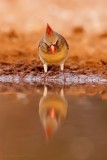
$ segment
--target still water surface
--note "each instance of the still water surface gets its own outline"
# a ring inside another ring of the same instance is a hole
[[[45,88],[43,94],[39,91],[34,93],[9,92],[0,94],[0,160],[48,160],[85,160],[107,160],[107,100],[102,100],[99,95],[92,96],[84,95],[72,96],[68,95],[64,95],[63,90],[56,92],[49,91]]]

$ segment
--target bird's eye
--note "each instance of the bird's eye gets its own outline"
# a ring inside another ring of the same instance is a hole
[[[50,45],[48,45],[45,43],[47,49],[49,52]]]
[[[50,49],[51,45],[46,44],[48,43],[43,42],[43,49],[45,52],[50,53]],[[47,52],[47,51],[48,51],[49,52]]]
[[[42,48],[44,51],[45,53],[48,49],[48,46],[44,41],[42,44]]]
[[[59,47],[61,45],[61,41],[60,40],[56,40],[58,41],[56,42]]]
[[[62,45],[62,44],[60,40],[57,40],[56,45],[58,50]]]
[[[56,42],[56,45],[58,45],[58,39]]]
[[[43,42],[42,45],[45,50],[46,48],[46,43]]]

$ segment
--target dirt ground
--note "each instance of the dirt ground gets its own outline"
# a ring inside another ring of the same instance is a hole
[[[8,33],[1,33],[0,36],[0,75],[16,75],[25,76],[26,74],[35,75],[44,73],[43,68],[43,66],[39,59],[38,54],[38,45],[41,38],[41,33],[35,33],[35,32],[27,34],[17,33],[13,30]],[[70,48],[69,51],[69,55],[67,60],[65,64],[65,68],[64,72],[79,74],[99,74],[106,78],[107,76],[107,71],[106,73],[107,65],[107,34],[106,32],[98,35],[87,35],[83,29],[84,28],[77,27],[79,28],[75,28],[71,31],[71,35],[67,37],[65,37],[67,40]],[[53,66],[49,66],[48,75],[47,73],[48,76],[54,74],[54,75],[60,72],[59,67],[57,66],[51,65]]]

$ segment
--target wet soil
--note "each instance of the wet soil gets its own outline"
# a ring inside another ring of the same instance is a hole
[[[57,84],[53,85],[55,84],[50,85],[50,84],[47,85],[48,89],[49,92],[60,93],[61,89],[63,89],[66,94],[66,96],[79,96],[86,95],[94,97],[92,96],[98,96],[103,100],[107,100],[107,85],[105,84],[94,84],[90,83],[92,84],[73,84],[70,86],[65,86],[67,85],[63,86],[58,84],[56,85]],[[37,83],[31,84],[30,85],[24,82],[19,82],[21,83],[0,83],[0,94],[6,94],[21,93],[29,95],[30,94],[36,94],[40,95],[44,92],[44,88],[43,85]]]
[[[22,77],[28,75],[28,74],[34,76],[43,74],[48,77],[54,74],[55,75],[63,72],[61,72],[59,67],[54,65],[49,66],[48,71],[45,75],[42,63],[36,60],[34,60],[29,63],[30,62],[20,61],[15,63],[1,62],[0,63],[0,75],[18,75]],[[64,72],[66,73],[72,73],[77,75],[82,74],[86,75],[91,74],[98,74],[103,76],[106,77],[107,75],[106,68],[107,70],[107,62],[101,60],[97,62],[91,61],[86,61],[80,64],[72,61],[71,62],[70,64],[68,63],[65,64]]]

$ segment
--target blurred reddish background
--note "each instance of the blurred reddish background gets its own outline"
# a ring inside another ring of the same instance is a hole
[[[39,42],[43,34],[44,34],[47,23],[49,23],[54,30],[59,33],[63,35],[66,39],[69,45],[70,50],[69,51],[69,57],[72,57],[67,59],[67,63],[69,60],[70,66],[72,60],[80,62],[80,60],[89,59],[91,58],[98,62],[100,58],[101,59],[107,60],[107,10],[106,8],[107,4],[107,0],[68,0],[70,1],[64,0],[0,0],[0,59],[4,61],[17,60],[15,61],[27,59],[28,60],[37,59],[38,47]]]
[[[106,30],[107,26],[107,8],[106,10],[107,4],[107,0],[68,0],[70,1],[64,0],[13,0],[0,0],[0,30],[8,32],[11,29],[15,29],[19,31],[25,32],[26,31],[39,31],[44,28],[47,22],[60,32],[66,32],[66,34],[69,34],[69,32],[72,27],[83,26],[87,33],[94,32],[101,32]]]

